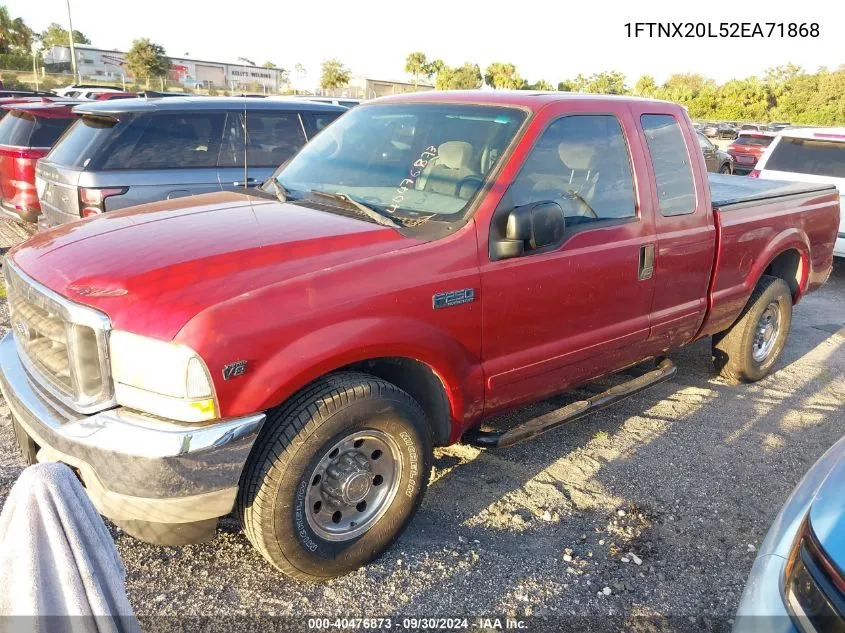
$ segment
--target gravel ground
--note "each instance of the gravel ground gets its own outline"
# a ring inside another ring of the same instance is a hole
[[[306,618],[316,616],[546,616],[556,630],[565,622],[577,627],[654,629],[633,624],[657,621],[663,629],[728,630],[753,559],[771,521],[805,470],[845,431],[845,267],[840,260],[829,284],[796,307],[791,338],[775,373],[756,385],[730,386],[712,376],[707,340],[672,355],[679,368],[674,379],[589,418],[510,449],[482,451],[462,444],[438,451],[429,491],[417,517],[397,544],[383,558],[354,574],[323,584],[298,584],[274,572],[251,547],[233,517],[225,518],[211,543],[178,549],[147,545],[111,528],[126,566],[129,598],[141,616],[290,616],[296,630],[306,629]],[[0,503],[22,468],[9,423],[8,408],[0,401]],[[499,418],[502,425],[560,405],[563,399],[555,399]],[[9,326],[5,300],[0,300],[0,331]]]

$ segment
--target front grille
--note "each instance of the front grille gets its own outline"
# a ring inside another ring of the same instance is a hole
[[[12,330],[21,360],[37,383],[66,405],[81,413],[90,413],[114,405],[113,387],[109,373],[107,346],[107,334],[111,326],[106,316],[92,309],[73,303],[42,286],[22,273],[8,258],[4,267]]]
[[[61,316],[37,305],[24,296],[10,293],[9,300],[13,329],[19,349],[43,376],[68,396],[73,395],[73,384],[70,372],[70,364],[68,354],[66,325]]]

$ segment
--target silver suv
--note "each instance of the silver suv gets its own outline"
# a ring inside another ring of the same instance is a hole
[[[42,229],[129,206],[222,190],[235,190],[259,185],[321,129],[347,110],[343,107],[306,101],[238,98],[192,97],[175,97],[164,99],[127,99],[86,104],[73,108],[79,118],[58,141],[49,154],[37,163],[36,182],[42,212],[38,225]]]

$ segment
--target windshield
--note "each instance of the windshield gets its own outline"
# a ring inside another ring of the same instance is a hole
[[[526,116],[523,111],[512,108],[471,105],[406,103],[401,104],[357,106],[329,126],[307,145],[276,175],[277,182],[296,198],[313,191],[343,193],[352,199],[396,216],[400,220],[456,220],[466,208],[494,168]]]

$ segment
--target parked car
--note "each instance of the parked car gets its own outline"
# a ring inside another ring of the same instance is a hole
[[[775,139],[773,135],[766,133],[751,133],[741,132],[739,136],[728,146],[727,151],[733,158],[735,166],[735,170],[739,173],[746,174],[753,170],[765,150],[771,143]]]
[[[738,134],[736,128],[730,124],[722,123],[717,126],[717,130],[716,137],[720,139],[735,139]]]
[[[52,94],[54,93],[32,90],[0,90],[0,98],[9,98],[32,97],[47,97],[56,96]]]
[[[136,93],[132,92],[118,92],[115,91],[111,92],[106,92],[95,95],[94,100],[100,101],[109,100],[119,99],[134,98],[140,96]]]
[[[766,126],[761,125],[757,124],[744,124],[738,127],[738,131],[740,134],[748,132],[749,133],[762,133],[766,130]]]
[[[345,108],[351,108],[361,104],[363,100],[359,99],[345,98],[321,97],[312,97],[308,96],[303,98],[310,101],[333,104],[342,106]]]
[[[711,138],[715,138],[717,136],[718,132],[719,125],[715,123],[705,123],[701,131],[704,135]]]
[[[767,148],[754,169],[749,175],[756,178],[796,182],[821,183],[832,183],[837,186],[841,196],[845,196],[845,127],[837,128],[795,128],[782,131]],[[834,253],[840,257],[845,257],[845,216],[843,216],[838,233]]]
[[[732,381],[756,381],[773,370],[789,335],[793,304],[825,282],[832,269],[832,246],[839,220],[839,197],[833,185],[766,183],[707,173],[686,110],[674,103],[622,97],[472,90],[398,95],[353,108],[325,129],[261,187],[158,202],[43,232],[9,253],[4,267],[12,327],[0,344],[0,383],[24,456],[72,463],[97,508],[132,535],[166,544],[211,538],[218,518],[236,509],[248,537],[275,568],[302,580],[324,579],[349,572],[379,555],[400,535],[419,505],[430,474],[433,446],[463,441],[480,447],[503,448],[578,418],[670,377],[676,368],[665,354],[711,334],[718,369]],[[654,360],[654,368],[609,390],[503,431],[483,430],[482,420],[515,406],[548,397],[598,376]]]
[[[87,103],[74,108],[80,118],[45,159],[38,163],[39,194],[44,215],[41,224],[43,228],[134,205],[222,190],[235,190],[259,185],[323,127],[346,111],[341,107],[294,100],[279,101],[238,98],[197,97],[158,99],[126,99]]]
[[[13,105],[20,103],[39,103],[57,100],[49,97],[37,96],[25,96],[21,97],[0,97],[0,118],[1,120],[9,111],[2,106]]]
[[[771,133],[776,133],[788,128],[792,127],[790,123],[776,122],[772,122],[767,126],[767,130]]]
[[[705,160],[705,164],[708,172],[727,174],[732,174],[734,171],[734,158],[729,154],[721,150],[717,147],[705,136],[699,132],[695,134]]]
[[[805,475],[780,511],[759,550],[741,599],[733,629],[734,633],[761,633],[768,630],[789,633],[804,633],[808,631],[842,631],[845,623],[845,509],[842,491],[845,487],[845,437],[827,451]]]
[[[35,165],[37,160],[45,155],[74,120],[72,109],[76,102],[40,100],[36,102],[8,104],[1,107],[4,115],[0,121],[0,212],[18,221],[36,222],[40,212],[35,182]]]
[[[76,97],[86,91],[93,90],[98,90],[109,89],[117,91],[121,90],[120,87],[112,85],[76,83],[73,83],[66,86],[52,90],[52,94],[64,97]]]
[[[100,100],[100,96],[119,95],[127,94],[125,91],[116,89],[105,88],[97,88],[99,89],[83,90],[76,98],[83,100]]]

